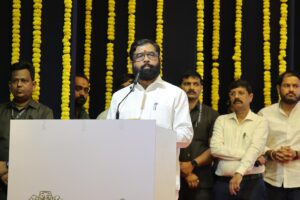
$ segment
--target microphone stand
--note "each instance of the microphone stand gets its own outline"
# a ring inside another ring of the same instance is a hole
[[[133,83],[132,87],[131,87],[129,92],[127,94],[119,103],[117,107],[116,115],[116,119],[120,119],[119,118],[120,113],[119,108],[122,103],[129,95],[130,94],[133,92],[135,87],[139,80],[140,74],[140,70],[136,75],[134,80]]]

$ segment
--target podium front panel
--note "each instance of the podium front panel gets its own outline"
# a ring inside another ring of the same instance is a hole
[[[66,121],[58,120],[11,120],[9,180],[8,200],[25,199],[35,200],[47,196],[51,199],[76,200],[97,200],[101,199],[110,200],[162,200],[166,193],[157,194],[156,173],[158,173],[157,166],[163,165],[156,157],[159,151],[165,152],[163,148],[157,147],[159,138],[155,121],[145,120],[70,120]],[[169,143],[165,138],[165,149],[173,148],[174,144],[172,138]],[[165,187],[169,192],[174,189],[171,182],[164,181]],[[171,176],[169,172],[166,176]]]

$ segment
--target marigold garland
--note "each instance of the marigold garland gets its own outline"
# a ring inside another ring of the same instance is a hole
[[[33,46],[32,52],[33,50],[32,61],[33,65],[35,69],[35,80],[36,84],[35,89],[33,92],[33,99],[37,101],[39,101],[40,91],[40,71],[41,53],[41,49],[40,49],[42,41],[41,36],[41,26],[42,22],[41,18],[42,14],[42,0],[33,0],[33,41],[32,48]]]
[[[279,53],[279,57],[278,55],[279,63],[279,74],[281,74],[285,72],[287,67],[286,56],[287,41],[288,37],[287,35],[288,29],[287,30],[288,25],[287,23],[288,17],[288,0],[280,0],[281,4],[280,9],[280,14],[281,14],[279,23],[280,27],[280,34]]]
[[[13,64],[19,62],[20,54],[20,43],[21,39],[20,30],[21,12],[21,0],[13,0],[12,3],[12,47],[11,60],[11,64]],[[13,96],[11,92],[10,94],[10,98],[12,101],[14,97]]]
[[[114,53],[114,43],[113,43],[115,39],[115,15],[116,17],[115,10],[115,1],[113,0],[108,0],[108,24],[107,37],[109,41],[107,44],[107,50],[106,67],[107,71],[106,72],[106,84],[105,103],[105,109],[109,108],[112,96],[113,88],[113,73]]]
[[[236,0],[236,12],[235,31],[235,41],[234,54],[232,58],[234,61],[234,67],[235,65],[234,74],[234,78],[235,80],[240,79],[241,75],[242,75],[241,58],[241,53],[242,55],[241,49],[242,31],[242,10],[243,0]]]
[[[129,0],[128,5],[128,46],[127,51],[129,55],[130,48],[135,39],[135,22],[136,4],[136,0]],[[127,56],[127,70],[129,74],[132,74],[132,68],[131,61],[129,56]]]
[[[212,108],[216,110],[218,110],[219,96],[219,68],[219,56],[220,36],[220,0],[214,0],[213,3],[213,24],[212,43],[212,81],[211,96],[211,100]]]
[[[86,0],[85,9],[85,37],[84,56],[84,73],[87,78],[90,79],[90,71],[91,63],[90,65],[91,59],[91,43],[92,25],[92,6],[93,0]],[[85,108],[88,112],[90,103],[89,101],[89,99],[90,101],[89,96],[85,104],[84,105]]]
[[[20,31],[21,11],[21,0],[13,0],[12,5],[12,47],[11,60],[11,64],[15,64],[13,63],[19,62],[20,54],[20,42],[21,38]]]
[[[163,55],[163,22],[163,16],[164,0],[157,0],[156,17],[156,41],[160,48],[160,55],[161,69],[160,73],[161,77],[163,75],[162,71]]]
[[[61,111],[61,119],[70,119],[70,109],[69,105],[70,101],[70,82],[71,62],[71,41],[70,43],[71,37],[71,26],[72,6],[72,0],[64,0],[64,7],[65,5],[64,14],[64,21],[63,32],[64,34],[62,42],[63,42],[63,49],[62,64],[63,68],[62,73],[62,93],[61,100],[62,98]]]
[[[270,20],[270,15],[271,17],[270,10],[270,0],[264,0],[263,3],[263,49],[264,61],[263,59],[264,67],[264,92],[263,90],[264,96],[264,102],[265,106],[271,105],[272,104],[271,97],[271,55],[270,51],[271,47],[270,38],[271,33]]]
[[[196,71],[202,76],[200,77],[204,77],[204,46],[203,40],[204,42],[204,6],[205,8],[204,0],[197,0],[197,6],[196,4],[197,10],[197,56]],[[203,100],[203,89],[202,91],[199,98],[199,99],[202,103]]]

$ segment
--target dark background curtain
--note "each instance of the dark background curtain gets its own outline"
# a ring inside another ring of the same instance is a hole
[[[164,10],[163,79],[172,83],[178,85],[182,74],[188,69],[195,69],[196,63],[196,0],[187,1],[173,0],[165,0]],[[61,106],[62,46],[64,5],[62,0],[43,0],[42,25],[41,92],[40,101],[53,109],[56,118],[60,118]],[[257,111],[264,106],[263,86],[263,67],[262,6],[263,0],[243,0],[242,61],[242,78],[247,80],[252,84],[255,97],[252,106],[253,111]],[[105,101],[106,47],[107,39],[106,35],[107,27],[107,1],[94,0],[92,15],[92,35],[90,108],[89,113],[93,119],[104,109]],[[232,59],[234,44],[235,0],[222,0],[220,14],[221,18],[220,37],[220,90],[219,113],[226,113],[227,89],[228,85],[233,79],[234,64]],[[8,80],[8,74],[11,56],[11,29],[12,23],[11,19],[12,1],[4,0],[0,2],[0,17],[2,24],[0,31],[0,102],[9,101]],[[128,2],[123,0],[116,0],[116,38],[114,42],[115,46],[114,76],[115,84],[121,75],[127,72],[127,46]],[[73,4],[72,35],[72,79],[76,71],[83,72],[84,37],[85,1],[81,0],[74,0]],[[300,9],[300,3],[295,0],[289,0],[288,37],[287,60],[289,69],[300,70],[300,53],[296,50],[300,45],[298,34],[300,31],[298,26],[300,17],[296,11]],[[147,38],[155,40],[156,14],[156,1],[137,1],[136,10],[136,39]],[[211,60],[212,26],[212,11],[213,5],[211,0],[205,0],[205,22],[204,45],[205,62],[204,83],[204,103],[210,105],[211,99]],[[273,103],[277,101],[277,94],[274,86],[278,75],[279,32],[280,0],[271,0],[271,44],[272,66],[272,99]],[[23,0],[21,12],[21,60],[32,60],[32,0]],[[73,104],[71,104],[71,109],[73,114]],[[73,94],[70,99],[73,102]]]

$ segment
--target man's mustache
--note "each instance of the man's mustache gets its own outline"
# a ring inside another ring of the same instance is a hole
[[[154,65],[150,64],[146,64],[142,65],[140,70],[144,70],[147,66],[148,67],[151,69],[155,67]]]
[[[296,96],[296,94],[294,92],[290,92],[285,95],[287,96],[291,94],[294,96]]]
[[[235,99],[233,102],[233,104],[238,103],[244,103],[239,99]]]
[[[197,93],[193,90],[189,90],[188,89],[187,94],[195,94]]]

